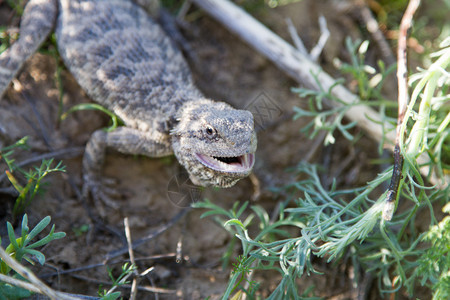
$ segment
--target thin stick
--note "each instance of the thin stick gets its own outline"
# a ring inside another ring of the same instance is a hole
[[[71,300],[80,299],[75,297],[68,295],[64,293],[58,292],[52,289],[42,282],[35,274],[15,260],[14,258],[10,257],[8,253],[6,253],[4,249],[0,246],[0,259],[4,262],[15,271],[20,275],[29,281],[31,285],[35,287],[34,291],[38,293],[43,294],[47,296],[52,299]]]
[[[355,7],[355,13],[359,14],[362,22],[365,24],[368,31],[371,35],[373,40],[376,44],[380,50],[381,54],[389,66],[395,63],[395,58],[389,45],[385,38],[384,34],[380,29],[380,27],[377,21],[372,14],[372,13],[366,3],[366,1],[358,1],[356,7],[351,4],[350,3],[351,7]]]
[[[127,216],[124,220],[125,233],[127,241],[128,251],[130,259],[131,264],[135,264],[134,252],[133,251],[132,244],[131,235],[128,218]]]
[[[180,235],[180,236],[177,243],[176,248],[176,262],[178,263],[182,263],[183,259],[183,254],[182,256],[183,250],[183,242],[182,235]]]
[[[0,282],[2,282],[10,284],[27,290],[34,293],[42,293],[41,290],[36,287],[32,284],[9,276],[4,275],[0,273]]]
[[[313,48],[310,53],[310,56],[313,61],[317,61],[324,48],[327,41],[330,36],[330,32],[327,27],[327,22],[324,16],[320,15],[318,21],[321,34],[317,43]]]
[[[34,293],[42,294],[41,290],[35,286],[35,285],[28,282],[23,281],[6,275],[0,274],[0,282],[4,282],[15,286],[20,287]],[[61,298],[66,296],[73,297],[70,299],[83,300],[97,300],[100,298],[96,297],[88,296],[84,295],[70,294],[62,292],[55,291],[55,292],[60,298],[57,299],[63,299],[63,298]],[[65,298],[64,299],[68,299],[69,298]]]
[[[145,243],[157,237],[175,224],[191,210],[190,206],[189,208],[185,208],[181,211],[168,222],[156,230],[147,235],[147,236],[140,239],[136,241],[132,244],[133,249],[135,249]],[[107,262],[113,258],[121,255],[127,253],[128,249],[128,247],[122,247],[122,248],[109,252],[105,257],[104,262],[106,265],[106,261]]]
[[[128,251],[131,263],[136,266],[135,261],[134,254],[132,246],[131,233],[129,225],[128,217],[127,216],[124,220],[125,231],[126,239],[127,239]],[[137,291],[137,279],[135,275],[132,282],[132,285],[130,297],[131,300],[135,300],[136,299]],[[136,269],[134,272],[136,276],[137,274]]]
[[[286,21],[287,27],[290,34],[292,40],[297,49],[298,50],[305,55],[309,55],[307,50],[302,40],[299,36],[297,31],[291,19],[287,17]]]
[[[71,277],[88,282],[88,283],[93,284],[103,285],[105,286],[114,284],[110,281],[106,281],[100,280],[77,274],[70,274]],[[142,285],[137,287],[138,290],[143,291],[155,293],[161,293],[168,294],[175,293],[178,291],[176,290],[168,289],[149,286],[142,286]],[[121,283],[120,288],[125,289],[131,289],[131,285],[129,284],[122,284]],[[98,297],[94,299],[99,299]],[[124,279],[126,280],[128,277]],[[79,299],[83,299],[85,298],[81,298]]]
[[[51,277],[73,273],[100,267],[106,266],[107,265],[103,262],[101,263],[93,264],[76,268],[64,270],[59,270],[58,268],[56,272],[40,275],[40,278],[43,279]],[[169,253],[135,258],[135,261],[138,261],[153,260],[171,258],[175,258],[177,254],[173,252]],[[108,262],[108,265],[121,264],[125,263],[126,262],[131,262],[131,261],[124,259]]]
[[[82,155],[84,151],[84,147],[74,147],[70,148],[66,148],[57,150],[39,155],[30,158],[23,161],[19,163],[17,163],[17,167],[22,168],[30,164],[36,163],[41,161],[45,159],[55,159],[72,158],[77,157]],[[0,182],[1,182],[6,178],[6,174],[2,174],[1,176],[0,174]]]
[[[321,15],[318,20],[321,34],[317,43],[313,48],[309,54],[306,49],[306,48],[295,27],[291,19],[289,18],[286,19],[287,27],[294,44],[298,50],[313,61],[317,61],[330,35],[330,33],[327,27],[327,23],[325,17]]]
[[[402,171],[404,158],[401,153],[400,145],[400,141],[405,132],[401,130],[409,100],[408,92],[407,73],[407,35],[412,23],[412,18],[420,3],[420,0],[410,0],[410,1],[401,21],[399,31],[397,58],[398,99],[398,114],[394,152],[394,166],[390,184],[387,192],[385,205],[383,209],[383,219],[388,221],[391,220],[395,207],[395,203],[402,178]]]
[[[342,104],[334,101],[329,104],[335,107],[348,106],[348,109],[345,114],[348,119],[356,123],[372,138],[378,142],[385,140],[389,143],[388,147],[392,148],[395,141],[394,127],[386,123],[384,129],[381,125],[383,121],[379,114],[371,108],[362,104],[359,98],[342,85],[336,84],[336,80],[326,73],[323,69],[294,47],[281,38],[251,16],[230,1],[224,0],[191,0],[196,4],[249,44],[256,50],[268,58],[288,75],[301,84],[313,89],[318,90],[330,91],[331,94],[342,101]]]
[[[334,101],[326,103],[336,108],[344,105],[348,107],[345,114],[350,121],[355,122],[366,132],[368,136],[377,142],[385,141],[385,147],[393,152],[396,138],[395,127],[384,121],[378,112],[366,105],[362,104],[359,98],[342,85],[336,85],[336,80],[322,70],[320,66],[316,64],[294,47],[282,39],[240,8],[228,0],[190,0],[197,5],[250,45],[257,51],[272,61],[275,65],[300,84],[316,90],[330,91],[331,95],[343,102],[341,103]],[[418,159],[423,167],[419,169],[423,175],[428,177],[429,173],[434,171],[424,165],[431,160],[423,153]],[[441,186],[438,181],[436,175],[429,177],[430,183],[439,187]]]

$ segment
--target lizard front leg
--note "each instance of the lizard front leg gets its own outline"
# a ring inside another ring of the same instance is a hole
[[[46,38],[54,27],[57,13],[57,9],[56,0],[30,0],[26,6],[21,20],[20,31],[20,37],[12,46],[0,54],[0,98],[2,97],[9,84],[16,75],[28,58],[35,53],[38,48]]]
[[[83,192],[85,197],[90,193],[96,203],[100,201],[114,208],[119,206],[109,197],[115,193],[114,189],[107,187],[112,181],[102,177],[102,168],[104,164],[106,149],[112,149],[125,154],[134,154],[143,155],[151,157],[160,157],[170,155],[173,153],[170,142],[163,139],[155,139],[148,133],[131,128],[124,127],[120,127],[111,132],[107,132],[103,130],[98,130],[94,132],[86,146],[85,153],[83,159],[83,181],[84,179]]]

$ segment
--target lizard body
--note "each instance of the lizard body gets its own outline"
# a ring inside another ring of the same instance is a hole
[[[174,154],[187,171],[193,183],[203,186],[230,187],[251,172],[254,162],[254,153],[256,149],[256,137],[251,112],[234,109],[230,105],[205,98],[195,86],[188,66],[181,53],[160,27],[138,6],[130,1],[121,0],[32,0],[26,6],[21,22],[20,39],[0,55],[0,95],[2,95],[27,58],[32,55],[50,32],[54,29],[56,34],[58,49],[65,64],[79,84],[92,99],[117,114],[124,122],[125,126],[110,132],[99,130],[92,135],[86,147],[83,162],[85,190],[100,198],[108,198],[103,192],[100,176],[106,148],[111,148],[123,153],[140,154],[152,157],[159,157]]]

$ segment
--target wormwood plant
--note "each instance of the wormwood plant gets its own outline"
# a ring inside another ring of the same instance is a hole
[[[113,275],[112,272],[111,268],[107,268],[109,277],[110,277],[112,284],[111,288],[109,290],[103,289],[99,287],[98,295],[100,296],[102,300],[113,300],[117,299],[121,296],[121,292],[114,292],[115,289],[125,284],[129,283],[127,280],[129,276],[133,274],[137,267],[133,264],[126,263],[122,266],[121,273],[116,279]]]
[[[10,45],[12,41],[17,40],[18,36],[18,32],[16,31],[9,31],[6,26],[0,26],[0,53],[1,53],[7,49]],[[24,6],[24,1],[22,0],[6,0],[6,2],[11,9],[13,9],[16,15],[20,16],[23,14]]]
[[[345,123],[345,113],[351,106],[346,102],[334,96],[331,92],[335,86],[346,83],[343,79],[338,79],[335,83],[329,90],[325,90],[316,75],[313,75],[320,90],[312,90],[305,88],[293,88],[292,91],[301,97],[308,99],[309,109],[303,109],[299,107],[294,107],[294,119],[306,117],[312,119],[300,130],[305,133],[309,133],[311,139],[316,137],[319,132],[323,131],[327,132],[325,139],[325,145],[332,144],[336,141],[334,137],[336,131],[340,133],[349,140],[355,140],[349,130],[356,126],[356,122]],[[351,63],[343,63],[339,61],[334,62],[340,67],[341,72],[351,75],[357,83],[358,90],[358,94],[362,102],[354,105],[366,105],[377,107],[385,123],[396,124],[396,119],[388,116],[386,113],[388,109],[396,106],[396,102],[385,99],[381,91],[384,83],[389,74],[395,70],[395,65],[386,67],[383,61],[378,61],[378,70],[371,66],[365,64],[365,55],[369,46],[369,41],[362,42],[358,40],[352,42],[351,38],[346,38],[346,46],[351,58]],[[339,103],[341,105],[331,109],[326,109],[325,99]],[[380,141],[381,147],[384,141]]]
[[[444,177],[449,173],[450,113],[448,90],[450,79],[448,69],[450,62],[450,38],[441,43],[442,49],[432,55],[434,62],[428,69],[422,70],[411,77],[411,84],[415,84],[404,122],[405,137],[400,140],[400,150],[405,158],[397,201],[402,201],[402,208],[397,210],[392,219],[383,218],[388,191],[380,192],[392,176],[392,167],[386,170],[364,186],[350,189],[339,189],[334,182],[327,190],[320,181],[320,167],[303,162],[292,168],[293,182],[275,191],[286,198],[280,203],[278,217],[272,220],[262,207],[254,205],[247,211],[248,203],[240,205],[236,203],[231,210],[226,210],[209,201],[199,202],[195,206],[209,209],[202,217],[212,216],[241,242],[242,252],[232,272],[223,299],[239,295],[243,292],[252,297],[259,285],[251,280],[251,274],[269,269],[279,271],[282,279],[268,299],[307,299],[300,295],[296,279],[306,274],[319,273],[310,261],[314,256],[326,258],[328,262],[349,259],[355,271],[355,284],[359,282],[359,274],[370,272],[374,277],[381,294],[395,293],[404,287],[411,296],[418,283],[433,288],[434,299],[449,299],[449,253],[450,229],[448,216],[438,224],[434,214],[433,205],[438,208],[448,202],[450,189]],[[326,142],[334,142],[333,133],[337,129],[349,138],[353,138],[342,123],[345,107],[326,112],[320,104],[324,97],[333,100],[330,91],[311,91],[304,89],[295,89],[300,95],[310,97],[311,111],[296,109],[298,117],[307,115],[313,118],[307,129],[314,135],[320,130],[325,130],[329,133]],[[385,114],[387,106],[379,91],[379,86],[387,71],[380,63],[381,79],[372,79],[377,75],[372,68],[364,67],[362,55],[369,44],[363,43],[358,47],[348,43],[353,51],[352,65],[347,65],[346,70],[358,77],[360,88],[365,89],[366,100],[363,104],[377,105],[386,122],[394,121]],[[428,219],[430,230],[422,233],[417,229]],[[437,181],[437,186],[427,186],[425,181],[433,176]],[[430,171],[424,178],[419,171],[425,167]],[[258,225],[259,230],[255,233],[249,229],[252,224]],[[368,70],[370,75],[360,75]],[[307,178],[302,181],[295,178]]]
[[[13,157],[14,151],[18,149],[29,149],[26,143],[28,138],[24,137],[12,145],[0,149],[0,160],[3,160],[7,165],[7,169],[5,173],[8,179],[19,194],[15,202],[13,209],[13,219],[15,220],[19,215],[23,213],[26,207],[28,207],[37,194],[43,191],[43,184],[42,180],[49,174],[55,172],[65,172],[65,166],[62,165],[62,162],[57,163],[56,166],[52,167],[54,159],[42,160],[41,165],[28,171],[25,170],[18,165]],[[24,185],[20,183],[20,177],[24,177],[26,184]]]
[[[33,258],[38,261],[42,266],[45,262],[45,258],[44,254],[36,249],[50,243],[51,241],[65,237],[65,232],[55,232],[55,225],[53,225],[49,233],[43,238],[33,242],[34,239],[50,224],[51,218],[48,216],[43,219],[30,231],[27,216],[26,213],[23,217],[21,225],[21,236],[18,238],[15,237],[14,227],[7,221],[7,229],[9,241],[10,242],[5,251],[8,254],[19,262],[25,260],[34,266],[34,262]],[[19,299],[31,296],[31,293],[27,290],[6,283],[0,280],[0,300],[13,299]],[[0,260],[0,274],[17,279],[24,280],[19,274],[12,270],[10,266],[1,259]]]

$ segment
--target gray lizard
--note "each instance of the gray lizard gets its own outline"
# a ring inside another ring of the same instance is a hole
[[[225,103],[206,99],[194,85],[188,66],[181,53],[160,27],[138,6],[131,1],[121,0],[30,0],[26,7],[21,22],[20,37],[12,46],[0,55],[0,95],[2,95],[27,58],[34,53],[51,31],[55,30],[59,52],[66,66],[90,98],[117,114],[126,126],[120,127],[111,132],[100,130],[95,131],[87,144],[83,160],[84,178],[84,190],[105,201],[108,197],[101,175],[106,149],[111,148],[123,153],[160,157],[173,154],[186,169],[193,183],[202,186],[229,187],[250,174],[255,160],[255,152],[257,143],[252,114],[245,110],[238,110]]]

